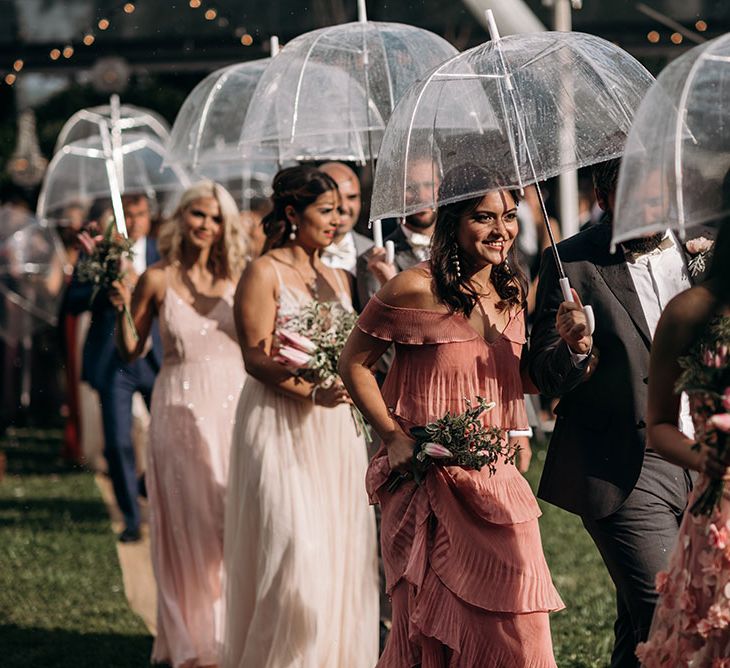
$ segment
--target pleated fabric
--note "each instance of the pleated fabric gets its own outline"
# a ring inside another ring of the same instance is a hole
[[[381,504],[381,544],[387,587],[393,602],[393,628],[378,666],[384,668],[419,666],[426,668],[554,668],[548,613],[565,607],[553,585],[542,549],[538,524],[539,508],[527,482],[514,466],[498,463],[496,474],[453,467],[432,466],[421,486],[406,481],[392,494],[385,488],[390,472],[386,450],[381,448],[370,463],[365,483],[372,502]],[[357,323],[361,331],[396,344],[396,357],[382,389],[387,404],[404,429],[434,421],[449,411],[463,412],[465,397],[474,401],[478,395],[497,403],[496,408],[482,416],[485,424],[516,430],[527,426],[520,366],[521,349],[525,341],[524,312],[515,314],[500,337],[491,345],[481,338],[462,315],[388,306],[376,297],[371,300]]]
[[[230,668],[372,668],[377,661],[379,612],[377,556],[374,514],[363,484],[367,466],[367,452],[363,436],[358,436],[348,404],[329,409],[286,396],[250,377],[241,393],[234,432],[225,520],[225,552],[228,625],[222,666]],[[297,310],[299,298],[282,284],[279,317],[284,318]]]

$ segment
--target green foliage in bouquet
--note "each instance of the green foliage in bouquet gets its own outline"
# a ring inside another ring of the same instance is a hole
[[[126,272],[122,269],[124,259],[133,260],[132,241],[118,234],[114,219],[110,218],[101,239],[96,244],[91,254],[81,256],[76,268],[78,280],[83,283],[91,283],[93,287],[90,303],[92,304],[102,289],[109,290],[115,281],[121,281]],[[125,305],[124,314],[136,339],[137,332],[129,309]]]
[[[677,359],[682,371],[675,387],[676,393],[685,392],[690,396],[693,412],[698,424],[710,426],[705,433],[698,433],[699,441],[716,448],[719,459],[724,459],[728,451],[728,434],[720,429],[712,428],[710,421],[712,417],[730,412],[730,367],[728,363],[730,355],[730,316],[721,316],[712,320],[705,335],[693,346],[688,355]],[[697,498],[690,510],[694,515],[712,515],[719,504],[724,491],[724,482],[720,480],[712,480],[707,487]]]
[[[485,425],[481,418],[484,413],[494,408],[495,403],[478,396],[476,404],[465,398],[466,410],[459,414],[447,413],[442,417],[424,426],[413,427],[410,431],[416,442],[410,473],[401,473],[395,470],[391,475],[387,484],[388,491],[392,492],[405,480],[412,478],[419,486],[423,481],[429,467],[435,464],[478,470],[487,467],[492,475],[496,472],[496,466],[500,459],[507,464],[513,464],[520,447],[511,445],[503,429]]]

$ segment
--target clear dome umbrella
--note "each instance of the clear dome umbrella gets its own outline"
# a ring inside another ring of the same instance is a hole
[[[409,86],[431,68],[456,53],[454,47],[440,37],[428,31],[407,25],[366,21],[361,6],[361,21],[324,28],[303,34],[289,42],[265,70],[251,100],[240,140],[242,154],[246,159],[267,155],[274,149],[278,162],[327,159],[365,162],[376,157],[385,125],[397,102]]]
[[[126,237],[126,229],[121,199],[121,195],[128,193],[144,193],[163,210],[176,193],[189,185],[189,179],[185,171],[178,165],[164,166],[165,148],[149,136],[130,133],[121,136],[119,145],[112,149],[108,136],[94,137],[63,146],[51,161],[45,176],[38,202],[37,215],[40,220],[52,220],[61,216],[67,205],[81,203],[87,207],[100,198],[111,199],[117,226]]]
[[[279,166],[276,145],[271,145],[268,151],[262,151],[256,159],[243,159],[239,147],[239,139],[251,98],[261,75],[272,59],[267,58],[228,66],[210,74],[193,89],[184,102],[174,122],[168,145],[168,162],[181,165],[196,175],[212,179],[225,185],[244,210],[253,197],[269,197],[271,182]]]
[[[683,238],[688,227],[720,220],[730,215],[730,69],[730,35],[724,35],[694,48],[679,57],[663,70],[639,107],[629,134],[619,175],[612,244],[672,228]]]
[[[628,53],[599,37],[580,33],[543,32],[500,37],[489,11],[491,41],[454,57],[435,68],[409,89],[395,110],[384,133],[375,175],[370,220],[401,216],[483,194],[494,189],[520,189],[564,172],[620,156],[635,111],[653,79],[644,67]],[[555,245],[544,204],[541,200],[545,222],[549,232],[565,298],[573,299]]]
[[[81,140],[99,136],[105,129],[110,132],[117,127],[122,134],[130,132],[148,135],[163,144],[169,140],[169,126],[162,116],[151,110],[131,105],[121,104],[118,95],[112,95],[109,104],[79,110],[68,119],[59,133],[54,150],[54,153],[66,144]]]
[[[67,259],[59,238],[53,230],[37,222],[30,214],[6,206],[0,209],[0,228],[15,230],[0,242],[0,336],[11,346],[19,346],[21,373],[21,404],[26,408],[30,401],[32,336],[41,329],[56,326],[63,290]],[[18,226],[22,218],[23,224]]]

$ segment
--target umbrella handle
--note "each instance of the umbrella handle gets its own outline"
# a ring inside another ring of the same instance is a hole
[[[394,243],[391,239],[385,242],[386,257],[386,261],[389,265],[394,263],[395,248]]]
[[[372,225],[374,245],[377,248],[383,248],[383,242],[382,225],[381,220],[377,219],[372,221]]]
[[[575,302],[571,289],[568,277],[559,278],[559,282],[564,301],[572,303]],[[588,329],[591,336],[595,330],[595,318],[592,306],[588,305],[584,305],[582,309],[587,321]]]

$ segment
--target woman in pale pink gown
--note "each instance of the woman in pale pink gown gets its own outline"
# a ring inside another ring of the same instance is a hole
[[[524,281],[514,267],[513,243],[517,233],[516,196],[505,190],[439,208],[430,260],[395,276],[368,304],[340,359],[340,371],[352,397],[384,442],[370,463],[366,486],[373,502],[381,504],[381,543],[387,589],[393,604],[393,627],[378,665],[382,668],[555,668],[547,613],[563,608],[543,555],[537,518],[541,514],[528,484],[514,465],[498,462],[495,474],[452,466],[431,466],[420,486],[409,478],[392,491],[387,484],[393,471],[408,472],[415,444],[408,429],[465,409],[464,400],[481,396],[498,404],[483,417],[485,423],[505,429],[519,443],[528,427],[519,362],[525,340]],[[370,369],[391,344],[395,344],[395,359],[380,392]]]
[[[235,408],[245,376],[236,339],[232,305],[235,282],[242,269],[245,247],[238,224],[238,210],[232,198],[220,185],[204,181],[185,192],[172,219],[162,229],[158,243],[163,259],[143,273],[130,300],[129,287],[118,283],[112,298],[117,306],[129,305],[140,338],[136,338],[121,310],[116,328],[120,351],[131,359],[143,352],[153,319],[158,316],[165,357],[152,396],[146,481],[149,501],[152,560],[158,589],[157,633],[151,661],[192,668],[218,666],[224,625],[224,600],[222,589],[224,503]]]
[[[340,383],[317,389],[275,360],[275,331],[312,301],[335,302],[351,310],[351,290],[347,271],[325,267],[318,254],[331,243],[338,221],[339,198],[335,181],[312,167],[295,167],[279,171],[273,182],[274,211],[264,219],[269,251],[247,267],[236,294],[236,310],[241,346],[248,376],[238,404],[225,517],[225,556],[228,618],[223,665],[227,668],[372,668],[378,656],[378,588],[374,515],[363,486],[367,463],[366,446],[353,421],[349,397]]]

